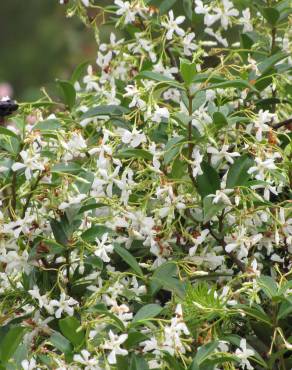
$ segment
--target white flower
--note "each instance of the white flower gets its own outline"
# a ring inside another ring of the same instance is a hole
[[[264,111],[261,109],[258,113],[258,115],[255,121],[254,126],[254,127],[256,131],[256,139],[259,141],[263,140],[262,139],[262,134],[263,132],[267,132],[271,130],[271,127],[266,123],[269,123],[276,119],[276,115],[272,113],[269,113],[269,111]]]
[[[120,335],[114,334],[110,329],[109,333],[109,337],[110,339],[105,342],[102,346],[103,350],[104,349],[112,350],[111,351],[107,358],[110,365],[111,364],[116,364],[116,355],[126,356],[128,353],[128,351],[124,349],[120,348],[121,344],[125,342],[127,340],[128,336],[127,334],[123,334],[119,336]]]
[[[205,241],[209,233],[209,229],[205,229],[196,237],[191,239],[193,240],[194,246],[189,249],[189,255],[192,256],[195,254],[198,247],[200,245]]]
[[[226,30],[231,22],[230,21],[230,17],[235,16],[235,17],[239,15],[239,11],[238,10],[233,8],[233,4],[231,1],[227,0],[222,0],[222,3],[223,7],[219,8],[220,7],[216,7],[212,10],[216,13],[214,14],[207,14],[206,13],[204,23],[209,27],[218,20],[220,19],[222,27]]]
[[[205,15],[209,13],[210,8],[206,5],[204,5],[202,0],[195,0],[195,6],[196,4],[194,11],[195,9],[195,13],[199,14],[203,14]]]
[[[140,98],[141,94],[135,85],[127,85],[125,89],[126,91],[126,93],[122,96],[127,97],[131,97],[132,99],[131,103],[129,104],[129,108],[136,107],[140,108],[142,110],[146,108],[146,104],[145,101]]]
[[[213,147],[208,147],[207,152],[211,154],[212,154],[212,156],[211,161],[212,165],[217,165],[218,162],[225,158],[227,162],[231,163],[232,165],[234,162],[233,157],[237,157],[241,155],[237,152],[235,152],[229,153],[228,150],[229,146],[227,145],[223,145],[220,151],[217,148]]]
[[[215,204],[221,202],[227,205],[232,205],[232,204],[228,196],[230,194],[233,192],[233,189],[220,189],[222,190],[217,190],[215,194],[211,194],[207,196],[210,197],[214,198],[212,203]]]
[[[247,231],[245,227],[241,227],[238,231],[238,232],[234,234],[230,237],[229,236],[225,238],[226,246],[225,245],[225,250],[229,253],[236,249],[238,249],[238,254],[237,252],[238,257],[240,260],[248,256],[249,249],[256,244],[261,240],[263,236],[261,233],[250,236],[247,236]]]
[[[265,173],[270,170],[274,170],[277,169],[276,164],[275,166],[274,160],[273,158],[269,158],[265,160],[263,160],[260,158],[255,158],[256,166],[252,166],[248,171],[249,175],[255,172],[258,173],[255,175],[256,179],[261,180],[265,180]]]
[[[87,350],[83,349],[82,351],[81,349],[81,354],[77,354],[73,356],[73,360],[85,366],[84,369],[85,370],[101,370],[102,368],[98,366],[98,360],[94,358],[90,358],[90,354],[91,355]]]
[[[248,349],[247,346],[246,339],[241,339],[240,344],[240,348],[236,349],[235,355],[239,358],[241,362],[240,364],[242,369],[246,369],[250,370],[254,369],[253,367],[248,360],[248,358],[254,355],[255,353],[252,349]]]
[[[162,107],[162,108],[156,105],[155,108],[155,110],[151,117],[154,122],[160,123],[162,119],[162,118],[169,119],[170,114],[169,113],[168,109],[166,107]]]
[[[44,164],[45,163],[44,158],[41,158],[39,153],[33,153],[35,154],[30,153],[26,150],[21,150],[20,155],[23,161],[23,163],[19,162],[15,162],[11,167],[13,171],[17,171],[25,168],[25,176],[28,181],[32,178],[32,172],[35,170],[43,171],[45,169]]]
[[[24,272],[28,275],[31,270],[31,267],[28,262],[29,256],[27,251],[23,251],[21,255],[19,254],[15,251],[10,251],[6,254],[4,254],[0,256],[0,262],[2,262],[6,264],[5,268],[5,272],[8,274],[15,274],[19,272]]]
[[[242,11],[242,18],[241,16],[240,21],[243,26],[243,33],[252,31],[253,29],[253,27],[251,23],[251,17],[250,10],[251,9],[247,8],[246,9]]]
[[[168,18],[167,22],[163,22],[161,23],[163,27],[164,27],[167,29],[166,38],[167,40],[171,40],[173,38],[173,34],[175,33],[180,36],[184,36],[185,35],[185,31],[181,28],[177,26],[184,22],[185,18],[184,16],[180,16],[175,19],[173,11],[172,10],[168,12],[169,20]]]
[[[102,237],[102,238],[100,241],[97,237],[95,240],[97,244],[97,245],[95,248],[94,254],[105,262],[110,262],[110,257],[109,259],[108,252],[109,254],[113,253],[114,248],[112,244],[107,244],[108,238],[108,233],[105,233]]]
[[[134,148],[139,146],[141,143],[146,142],[146,137],[144,133],[134,127],[132,131],[132,132],[122,128],[118,128],[117,131],[117,133],[121,135],[122,142],[126,144],[129,144],[129,146]]]
[[[125,18],[125,24],[131,23],[135,21],[135,17],[136,13],[131,7],[131,5],[129,1],[115,0],[114,3],[114,4],[118,6],[119,8],[116,12],[117,15],[126,17]]]
[[[192,33],[187,34],[183,39],[184,54],[187,56],[191,56],[193,51],[197,49],[199,47],[194,43],[192,42],[195,37],[195,33],[192,32]]]
[[[32,358],[29,360],[26,359],[21,362],[21,365],[23,370],[33,370],[37,368],[36,361],[34,358]]]
[[[77,205],[81,203],[81,201],[87,197],[86,194],[77,194],[79,195],[74,195],[70,196],[69,194],[68,199],[68,201],[67,202],[63,202],[59,205],[58,209],[63,210],[73,205]]]
[[[198,148],[194,148],[192,153],[192,157],[193,161],[192,162],[192,173],[194,178],[196,178],[198,175],[202,175],[203,173],[203,172],[201,168],[201,164],[203,160],[203,156]]]
[[[73,316],[74,312],[74,310],[73,306],[78,305],[78,302],[74,299],[71,297],[70,296],[67,300],[66,294],[63,292],[62,292],[59,300],[51,300],[49,304],[50,307],[55,307],[58,309],[56,310],[55,311],[55,316],[56,318],[60,318],[63,312],[67,313],[69,316]]]

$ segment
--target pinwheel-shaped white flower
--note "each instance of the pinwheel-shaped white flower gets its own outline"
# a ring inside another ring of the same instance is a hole
[[[84,349],[82,350],[81,350],[80,354],[78,354],[74,355],[73,360],[85,366],[84,369],[87,370],[101,370],[101,367],[98,366],[98,360],[95,358],[90,358],[91,354],[86,350]]]
[[[40,158],[40,153],[30,154],[28,151],[24,150],[20,152],[20,157],[22,158],[23,162],[23,163],[19,162],[15,162],[12,166],[12,171],[17,171],[21,169],[25,169],[25,176],[28,181],[32,178],[32,173],[34,170],[38,170],[42,171],[45,169],[44,166],[44,160]]]
[[[175,33],[179,36],[183,36],[185,35],[185,31],[181,28],[178,26],[181,24],[185,21],[185,17],[184,16],[180,16],[175,19],[173,11],[171,9],[168,14],[169,19],[165,22],[162,22],[162,26],[166,28],[167,29],[166,38],[167,40],[171,40],[173,38],[173,34]]]
[[[105,233],[102,237],[102,239],[101,240],[97,238],[96,239],[97,246],[95,248],[94,254],[105,262],[110,262],[110,258],[109,258],[108,254],[111,254],[113,252],[114,248],[112,244],[108,244],[108,233]]]
[[[244,369],[252,370],[254,369],[253,367],[247,359],[255,354],[254,350],[250,349],[247,348],[247,346],[246,339],[241,339],[240,344],[240,348],[237,349],[235,353],[236,356],[240,359],[241,363],[241,368]]]
[[[49,306],[57,308],[55,312],[55,316],[56,318],[60,318],[63,312],[68,314],[69,316],[73,316],[74,312],[74,307],[72,306],[78,305],[78,302],[74,299],[71,297],[70,296],[67,300],[66,294],[63,292],[62,292],[59,300],[51,300]]]
[[[119,347],[127,340],[128,336],[127,334],[123,334],[119,336],[120,335],[114,334],[110,329],[109,334],[109,340],[108,340],[102,345],[103,349],[111,350],[111,351],[107,358],[110,365],[111,364],[116,364],[116,357],[117,355],[126,356],[128,353],[128,351]]]

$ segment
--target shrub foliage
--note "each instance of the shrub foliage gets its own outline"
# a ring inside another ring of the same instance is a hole
[[[79,66],[69,81],[57,80],[60,98],[52,97],[45,92],[42,99],[31,104],[21,103],[17,115],[7,118],[16,105],[5,98],[1,103],[0,149],[1,219],[0,282],[1,306],[0,367],[4,369],[187,369],[191,370],[240,369],[292,369],[292,294],[291,265],[292,243],[291,187],[292,183],[291,104],[290,1],[252,0],[110,1],[105,6],[96,0],[62,0],[68,16],[78,15],[94,31],[98,44],[96,64],[85,63]],[[112,31],[106,40],[99,40],[99,30],[104,27]]]

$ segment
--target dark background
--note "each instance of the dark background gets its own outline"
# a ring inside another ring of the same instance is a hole
[[[65,17],[66,7],[59,4],[59,0],[1,0],[0,9],[0,84],[9,83],[13,89],[13,97],[18,100],[32,100],[40,96],[40,88],[54,82],[56,78],[65,79],[69,77],[76,66],[87,59],[94,62],[97,48],[92,31],[84,26],[77,17],[69,18]]]

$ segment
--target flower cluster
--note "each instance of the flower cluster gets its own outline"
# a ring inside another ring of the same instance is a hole
[[[4,338],[0,344],[0,364],[25,369],[51,368],[58,369],[266,369],[291,367],[291,343],[291,290],[292,220],[291,195],[292,178],[291,113],[291,58],[289,54],[289,1],[245,2],[188,0],[181,2],[162,1],[159,8],[143,0],[113,0],[109,6],[100,6],[96,0],[61,0],[70,15],[79,14],[84,22],[96,28],[95,21],[89,21],[89,9],[103,15],[106,27],[113,26],[107,40],[99,40],[96,62],[79,66],[70,80],[58,82],[63,92],[62,100],[44,98],[32,104],[22,104],[19,113],[0,126],[0,173],[1,195],[0,228],[0,270],[1,313]],[[5,353],[3,345],[13,348]]]

